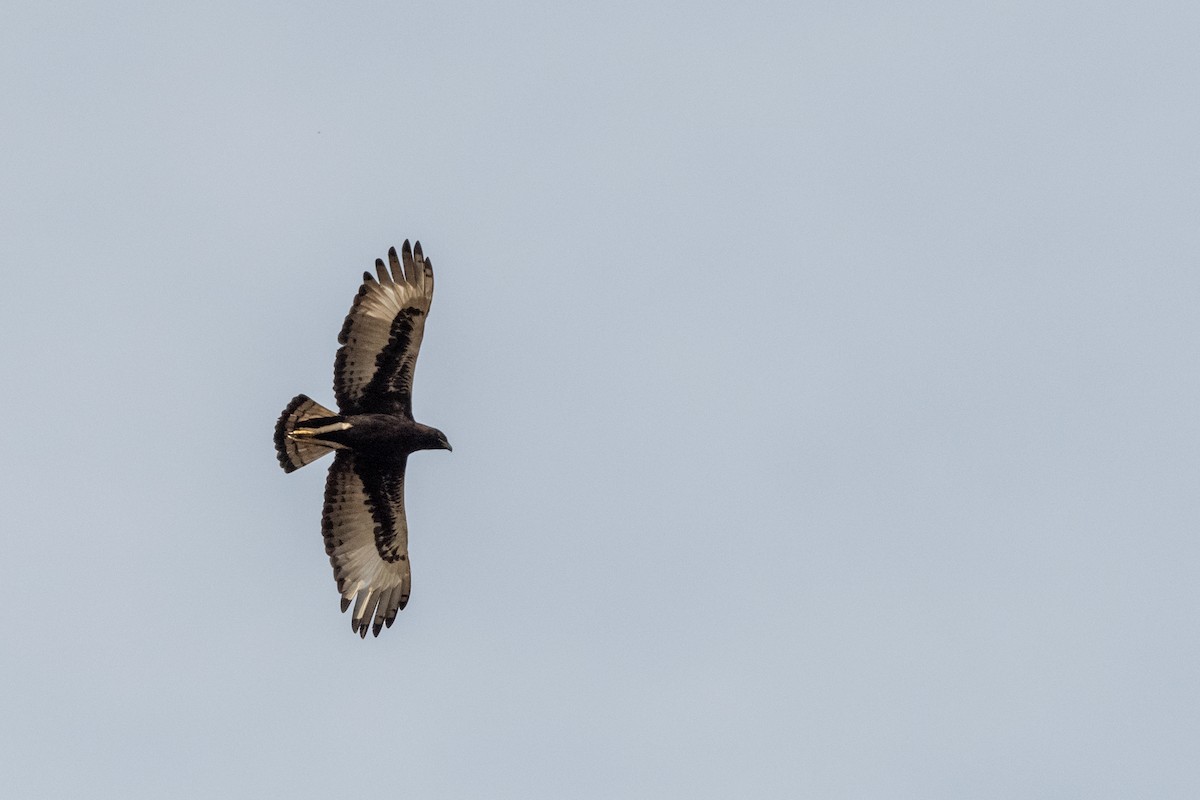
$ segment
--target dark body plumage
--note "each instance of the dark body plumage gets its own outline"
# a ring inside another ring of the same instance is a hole
[[[339,412],[333,412],[302,394],[293,399],[281,414],[275,430],[275,446],[281,467],[289,473],[330,452],[336,452],[327,480],[321,528],[345,611],[353,600],[352,628],[363,637],[370,628],[376,636],[405,607],[411,590],[404,497],[404,477],[408,455],[421,449],[452,449],[440,430],[413,421],[411,406],[412,379],[433,292],[432,263],[423,257],[419,241],[413,249],[405,240],[401,258],[392,247],[388,266],[376,260],[377,278],[367,272],[338,338],[341,345],[335,358],[334,386]]]
[[[408,454],[425,449],[448,449],[440,431],[398,415],[376,414],[341,415],[341,418],[350,426],[343,430],[332,431],[321,436],[321,440],[353,450],[361,457],[383,461],[406,458]]]

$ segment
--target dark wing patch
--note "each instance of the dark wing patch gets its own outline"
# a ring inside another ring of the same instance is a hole
[[[360,462],[350,450],[339,450],[327,478],[322,528],[327,553],[332,565],[344,612],[353,600],[352,629],[364,637],[369,627],[376,637],[384,626],[390,627],[399,611],[405,607],[411,590],[411,571],[407,551],[407,528],[403,500],[405,459],[385,466]]]
[[[424,258],[419,241],[413,249],[405,240],[400,257],[394,247],[389,250],[389,265],[376,261],[376,277],[367,272],[339,336],[340,347],[335,358],[334,390],[340,410],[345,414],[368,413],[398,413],[412,418],[411,399],[413,375],[433,292],[432,262]]]

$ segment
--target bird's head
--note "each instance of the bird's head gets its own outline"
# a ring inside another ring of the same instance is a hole
[[[452,448],[445,434],[434,428],[428,428],[428,443],[425,449],[443,449],[452,452]]]

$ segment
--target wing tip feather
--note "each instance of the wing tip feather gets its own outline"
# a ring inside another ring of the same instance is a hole
[[[382,259],[377,258],[375,261],[375,267],[377,275],[377,282],[382,286],[387,286],[393,283],[392,277],[388,271]]]

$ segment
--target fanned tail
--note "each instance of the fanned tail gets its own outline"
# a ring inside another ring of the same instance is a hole
[[[286,406],[276,425],[274,437],[278,460],[284,471],[290,473],[332,451],[337,445],[312,438],[317,434],[349,427],[340,415],[320,405],[304,394],[297,396]]]

